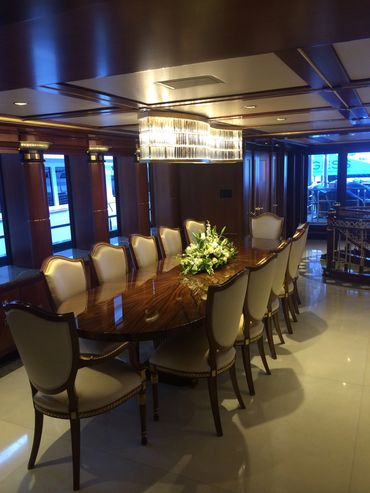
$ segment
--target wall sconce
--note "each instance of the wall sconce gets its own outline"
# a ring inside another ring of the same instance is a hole
[[[49,148],[50,144],[49,142],[35,141],[20,141],[19,144],[19,150],[46,150]]]
[[[204,163],[215,162],[236,162],[242,160],[242,130],[238,127],[218,125],[211,123],[205,117],[183,113],[151,111],[140,111],[139,118],[140,162],[155,161]]]

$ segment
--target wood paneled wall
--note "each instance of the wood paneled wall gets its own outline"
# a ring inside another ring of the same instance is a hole
[[[212,164],[208,165],[190,164],[176,165],[178,170],[180,223],[188,218],[201,219],[206,219],[220,228],[226,226],[227,233],[240,236],[244,232],[243,221],[243,168],[242,163],[236,164]]]
[[[163,225],[170,227],[176,227],[181,224],[180,211],[179,188],[179,180],[178,165],[165,163],[151,164],[152,201],[153,209],[153,222],[157,227]]]

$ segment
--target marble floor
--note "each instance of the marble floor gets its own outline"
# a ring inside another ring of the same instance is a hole
[[[294,335],[285,335],[286,345],[277,345],[278,360],[269,360],[273,375],[265,376],[259,357],[255,354],[252,361],[256,392],[254,397],[249,397],[240,359],[238,363],[238,376],[247,407],[244,411],[237,408],[230,382],[221,377],[219,390],[224,437],[219,438],[215,435],[205,382],[200,382],[195,388],[160,385],[160,422],[152,422],[150,387],[148,395],[148,445],[144,447],[139,444],[139,423],[136,400],[131,401],[109,413],[83,422],[81,460],[81,490],[86,492],[165,493],[369,493],[370,484],[370,290],[324,284],[317,274],[320,270],[321,243],[310,242],[307,252],[308,258],[299,285],[303,304],[298,323],[294,323]],[[39,492],[58,493],[72,490],[70,441],[67,422],[47,418],[36,468],[30,472],[26,467],[32,438],[33,414],[29,388],[23,368],[18,368],[0,379],[0,492],[9,493]]]

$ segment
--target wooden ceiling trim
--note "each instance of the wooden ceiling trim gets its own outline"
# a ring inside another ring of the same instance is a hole
[[[126,109],[136,110],[141,106],[146,106],[145,103],[125,98],[112,94],[94,90],[68,83],[57,83],[40,86],[36,89],[64,96],[72,97],[101,104],[104,103],[109,103],[115,106]]]
[[[287,116],[296,114],[309,113],[332,110],[332,106],[326,106],[324,107],[313,107],[296,109],[284,110],[277,110],[269,112],[249,113],[238,114],[230,115],[224,115],[226,116],[221,115],[214,117],[208,119],[212,121],[214,120],[237,119],[249,119],[265,117],[282,116]]]
[[[104,107],[102,108],[97,108],[85,110],[80,110],[51,113],[39,114],[28,115],[24,117],[28,119],[43,120],[47,120],[51,119],[53,120],[69,118],[77,118],[98,115],[104,114],[121,113],[130,113],[134,110],[125,110],[121,108],[111,107]]]
[[[339,128],[329,128],[331,127],[324,129],[298,130],[265,133],[261,135],[262,138],[267,137],[285,137],[283,136],[292,137],[298,137],[311,135],[330,134],[335,134],[344,135],[353,131],[354,130],[347,127]],[[370,132],[370,125],[369,125],[356,129],[356,133],[363,132]],[[256,138],[256,134],[248,133],[248,129],[245,129],[243,135],[246,138]]]

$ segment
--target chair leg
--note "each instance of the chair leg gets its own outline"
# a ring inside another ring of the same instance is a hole
[[[272,317],[268,316],[264,318],[264,325],[267,337],[269,347],[271,356],[273,359],[277,359],[277,356],[273,339],[272,328],[271,322],[271,318]]]
[[[298,320],[295,311],[293,302],[292,295],[290,294],[287,299],[288,300],[288,304],[289,310],[293,319],[294,322],[297,322]]]
[[[285,341],[282,334],[278,316],[278,312],[276,312],[272,315],[272,319],[274,323],[275,329],[277,333],[281,344],[285,344]]]
[[[299,306],[300,305],[302,304],[297,285],[297,279],[296,279],[293,281],[294,285],[294,289],[295,295]]]
[[[298,303],[295,292],[293,291],[292,295],[291,297],[294,309],[294,312],[298,315],[300,313],[299,310]]]
[[[73,490],[79,490],[80,486],[80,421],[77,417],[77,419],[70,419],[71,438],[72,446],[72,451],[73,473]]]
[[[250,395],[255,395],[255,391],[252,374],[251,368],[250,355],[250,350],[249,345],[242,345],[241,347],[243,363],[245,372]]]
[[[257,343],[261,359],[265,369],[266,373],[266,374],[270,375],[271,373],[270,368],[269,368],[265,354],[264,348],[263,337],[260,337],[257,341]]]
[[[285,321],[287,328],[289,334],[293,334],[293,331],[292,326],[290,320],[287,297],[286,299],[285,297],[283,298],[282,299],[282,304],[284,316]]]
[[[36,409],[34,409],[35,413],[35,418],[34,435],[32,448],[28,464],[28,469],[32,469],[34,467],[39,448],[40,444],[43,426],[43,414],[39,411]]]
[[[217,377],[210,376],[208,379],[208,385],[209,393],[211,404],[212,412],[214,420],[217,435],[222,436],[223,434],[220,417],[219,407],[218,403],[217,384]]]
[[[158,400],[158,373],[155,367],[152,366],[150,367],[151,375],[152,390],[153,396],[153,417],[154,421],[158,421],[159,420],[158,407],[159,409]]]
[[[245,409],[245,405],[242,398],[239,387],[236,375],[235,362],[234,363],[232,367],[231,367],[229,371],[234,391],[235,394],[238,400],[240,408]]]
[[[141,442],[142,446],[147,444],[147,440],[146,419],[146,390],[144,385],[143,384],[141,391],[140,389],[139,398],[140,413],[141,435]]]

